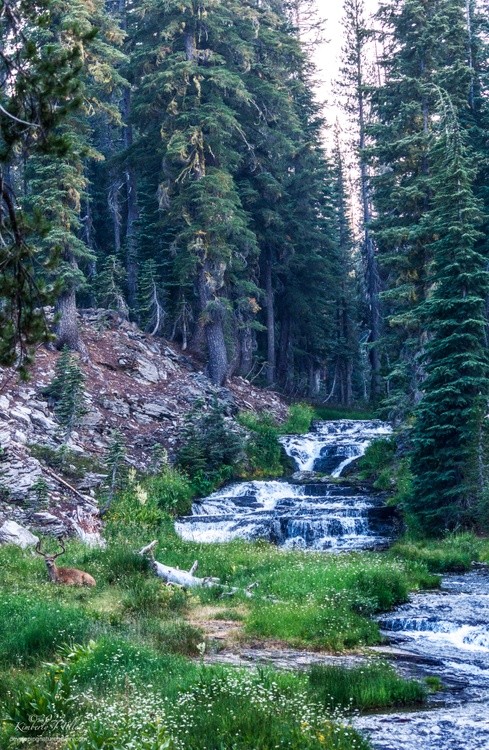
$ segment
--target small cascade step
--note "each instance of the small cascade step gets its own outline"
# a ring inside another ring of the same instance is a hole
[[[385,495],[371,493],[357,486],[325,480],[301,483],[289,481],[262,481],[237,483],[226,487],[207,498],[194,503],[191,516],[180,518],[175,527],[182,538],[200,542],[223,542],[238,538],[253,540],[266,540],[281,546],[320,550],[357,550],[384,547],[392,540],[395,523],[395,511],[385,505]],[[285,449],[300,471],[319,466],[318,462],[328,461],[329,471],[338,475],[346,464],[363,453],[372,440],[390,432],[390,427],[379,421],[359,422],[345,420],[337,422],[316,423],[313,433],[301,436],[287,436],[281,439]]]

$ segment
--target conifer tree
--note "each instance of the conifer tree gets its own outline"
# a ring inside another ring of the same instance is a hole
[[[128,307],[124,297],[123,288],[125,277],[124,270],[115,255],[109,255],[102,264],[95,280],[95,292],[97,304],[101,307],[108,309],[116,310],[123,318],[127,318],[129,313]]]
[[[54,401],[54,410],[58,421],[62,429],[64,443],[68,441],[74,429],[79,424],[82,417],[86,412],[85,401],[85,376],[79,364],[77,356],[65,346],[56,362],[54,379],[44,390],[44,394]]]
[[[0,59],[0,228],[2,239],[0,246],[0,359],[3,364],[18,364],[23,370],[31,346],[47,336],[47,328],[41,306],[51,299],[42,272],[43,266],[51,267],[58,262],[57,254],[53,251],[41,262],[39,249],[33,240],[34,228],[46,233],[50,228],[46,221],[39,222],[22,202],[23,168],[17,154],[22,153],[24,162],[38,157],[51,162],[71,158],[73,145],[62,126],[80,107],[82,48],[87,38],[87,29],[74,22],[72,15],[64,18],[63,31],[64,39],[50,35],[46,30],[60,25],[59,4],[46,0],[33,4],[15,0],[5,0],[0,15],[0,37],[2,41],[2,53]]]
[[[345,0],[343,8],[344,39],[342,76],[340,84],[346,97],[345,107],[354,131],[353,137],[359,173],[359,193],[361,209],[362,238],[362,253],[365,281],[365,292],[368,312],[367,321],[369,332],[369,356],[371,372],[370,396],[374,402],[382,396],[381,360],[380,347],[382,317],[380,300],[381,284],[376,247],[371,225],[372,219],[372,202],[370,179],[366,149],[370,110],[368,62],[367,47],[374,33],[367,26],[364,0]]]
[[[426,375],[423,398],[417,411],[412,458],[414,485],[410,507],[426,532],[437,533],[473,523],[476,505],[485,485],[482,449],[483,421],[487,413],[489,394],[489,366],[485,328],[485,306],[489,290],[487,259],[477,248],[482,218],[480,202],[474,198],[474,171],[456,110],[449,96],[441,91],[442,107],[440,132],[430,156],[433,194],[433,209],[423,218],[434,236],[430,248],[434,258],[429,277],[430,293],[422,309],[429,337],[424,352]]]
[[[437,85],[447,91],[457,112],[466,109],[469,94],[470,72],[467,62],[467,45],[465,0],[441,0],[437,2],[390,0],[381,6],[378,16],[383,28],[382,37],[386,47],[382,63],[384,83],[373,92],[372,103],[375,118],[368,129],[375,142],[370,152],[376,171],[373,181],[376,215],[373,226],[381,260],[387,321],[385,343],[391,364],[388,380],[389,397],[386,403],[391,417],[402,420],[422,397],[425,372],[420,356],[426,341],[426,333],[420,311],[429,291],[429,279],[433,234],[429,223],[422,220],[431,205],[430,143],[437,116]]]
[[[143,120],[145,135],[158,150],[164,162],[170,205],[168,216],[173,228],[173,246],[176,254],[175,269],[182,283],[188,283],[189,276],[193,281],[207,347],[209,375],[215,383],[222,384],[227,376],[229,363],[225,334],[226,320],[229,314],[229,302],[226,289],[234,259],[240,255],[246,257],[256,249],[255,240],[237,190],[234,173],[240,158],[238,147],[243,141],[243,131],[236,113],[243,103],[250,103],[250,98],[237,68],[246,52],[245,40],[239,37],[239,26],[236,21],[244,16],[238,3],[221,1],[204,10],[199,2],[161,4],[150,0],[141,4],[144,15],[138,31],[142,49],[136,62],[146,71],[134,107],[134,114]]]
[[[333,155],[334,192],[333,197],[336,238],[339,259],[336,279],[338,291],[336,300],[335,333],[336,337],[334,370],[331,397],[335,396],[341,405],[350,406],[355,396],[362,398],[363,394],[355,389],[355,385],[362,381],[362,371],[359,342],[360,335],[359,324],[360,319],[357,269],[359,264],[355,256],[355,244],[352,227],[352,212],[348,192],[347,177],[339,131],[337,123],[336,128]]]

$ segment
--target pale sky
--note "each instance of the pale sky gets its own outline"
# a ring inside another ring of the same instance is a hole
[[[328,106],[326,112],[328,121],[333,123],[339,113],[335,103],[335,98],[333,90],[333,84],[338,75],[343,40],[342,36],[343,32],[341,21],[343,13],[343,0],[316,0],[320,16],[326,20],[325,34],[328,41],[319,47],[316,56],[316,63],[318,67],[318,73],[322,83],[319,95],[321,100],[327,100]],[[364,0],[367,15],[375,12],[379,5],[378,0]]]

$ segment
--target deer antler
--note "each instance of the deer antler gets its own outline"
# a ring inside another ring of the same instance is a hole
[[[61,552],[59,552],[53,556],[53,560],[64,554],[66,552],[64,540],[62,537],[58,540],[61,547]]]
[[[35,551],[41,556],[46,557],[46,553],[43,553],[41,550],[41,540],[39,540],[36,545],[35,547]]]

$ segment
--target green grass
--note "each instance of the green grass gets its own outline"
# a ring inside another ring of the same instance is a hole
[[[63,643],[71,641],[83,642],[95,628],[88,615],[78,608],[39,600],[27,595],[12,595],[4,593],[0,597],[0,666],[31,666],[42,660],[50,658]]]
[[[116,747],[131,737],[138,748],[153,750],[156,740],[174,750],[184,749],[187,735],[192,737],[192,750],[220,750],[231,745],[242,750],[272,750],[283,739],[282,748],[348,750],[367,747],[350,729],[340,729],[325,697],[333,695],[335,706],[366,708],[383,705],[404,705],[422,698],[419,686],[408,685],[377,664],[360,673],[317,673],[314,684],[308,675],[280,675],[266,671],[247,673],[201,666],[199,656],[204,635],[184,618],[193,607],[213,603],[225,619],[232,619],[236,609],[248,637],[275,640],[301,647],[341,652],[380,642],[379,629],[372,615],[406,601],[411,590],[436,586],[440,578],[433,572],[468,569],[472,560],[488,558],[489,542],[469,535],[454,536],[442,542],[400,541],[390,552],[335,555],[281,550],[264,543],[252,544],[240,541],[215,546],[184,542],[174,534],[172,518],[163,513],[156,528],[110,519],[106,529],[107,547],[91,549],[70,540],[62,563],[89,571],[98,581],[95,589],[55,586],[49,581],[43,560],[27,551],[5,546],[0,548],[3,585],[0,601],[0,688],[10,705],[21,694],[32,698],[17,709],[45,711],[51,701],[62,706],[64,699],[42,663],[54,660],[65,642],[85,644],[54,669],[67,670],[70,691],[86,695],[80,716],[80,741],[72,739],[66,750],[87,750],[94,747]],[[154,538],[158,538],[157,559],[186,570],[198,558],[200,575],[219,576],[223,583],[241,589],[233,599],[221,599],[221,589],[205,589],[188,593],[162,585],[136,551]],[[245,597],[244,590],[252,581],[257,583],[252,600]]]
[[[390,554],[406,561],[416,561],[423,564],[433,573],[459,572],[469,571],[473,562],[489,562],[489,538],[478,537],[470,533],[461,533],[459,534],[452,534],[441,540],[419,540],[406,538],[400,541],[391,549]]]
[[[333,709],[339,707],[344,709],[365,711],[384,708],[408,706],[425,703],[428,688],[419,681],[402,679],[390,665],[381,662],[368,664],[352,668],[316,665],[311,668],[308,675],[310,689],[313,697],[326,707]]]
[[[352,611],[347,605],[340,603],[335,607],[333,602],[322,605],[315,603],[288,603],[264,604],[253,607],[252,612],[246,624],[246,631],[249,635],[279,640],[297,647],[308,646],[314,648],[340,652],[360,645],[375,645],[381,641],[377,625]]]
[[[48,667],[30,686],[24,685],[22,691],[9,695],[5,704],[4,717],[6,721],[0,735],[1,746],[8,748],[9,739],[19,737],[14,725],[19,722],[42,727],[42,735],[49,735],[53,717],[63,723],[56,725],[56,734],[73,734],[67,746],[71,750],[132,747],[153,750],[166,748],[176,750],[220,750],[231,747],[237,750],[271,750],[278,746],[290,750],[368,750],[368,744],[343,720],[340,725],[338,714],[333,715],[311,696],[305,676],[267,670],[243,671],[219,667],[203,668],[180,657],[156,654],[149,648],[106,637],[94,643],[64,651],[59,662]],[[63,720],[70,722],[71,729],[65,730]]]

